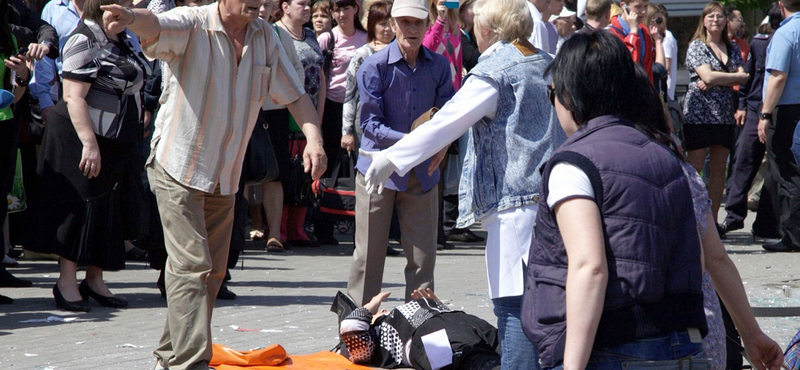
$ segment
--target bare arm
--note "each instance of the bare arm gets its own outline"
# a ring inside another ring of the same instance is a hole
[[[565,352],[564,350],[564,370],[584,369],[589,360],[601,315],[603,310],[605,294],[608,280],[608,272],[600,213],[596,203],[591,199],[577,198],[563,201],[555,207],[555,213],[568,257],[568,270],[566,286],[566,317],[567,323]]]
[[[783,362],[782,350],[778,344],[766,336],[761,330],[751,310],[738,270],[727,254],[716,232],[713,232],[715,225],[712,215],[708,213],[706,220],[708,230],[703,239],[702,243],[705,267],[711,276],[718,294],[727,308],[742,339],[748,356],[748,361],[759,370],[769,369],[774,370],[779,370]]]
[[[305,172],[310,172],[314,180],[318,180],[325,171],[327,164],[327,159],[324,152],[319,120],[315,109],[310,99],[307,94],[303,94],[299,99],[287,105],[287,107],[305,136],[307,141],[307,144],[303,154]]]
[[[749,76],[742,67],[738,68],[737,72],[732,73],[716,71],[713,71],[708,63],[700,66],[695,69],[701,80],[705,83],[707,87],[718,86],[733,86],[742,84],[747,82]]]
[[[17,56],[10,56],[3,61],[6,67],[14,71],[16,75],[21,79],[27,81],[30,79],[30,71],[27,66],[25,60]],[[22,98],[26,90],[27,86],[19,86],[15,84],[13,87],[13,92],[14,97],[13,102],[16,103]]]
[[[142,44],[147,40],[152,40],[160,35],[161,27],[157,17],[147,9],[136,9],[126,8],[119,5],[106,5],[101,7],[104,12],[103,17],[104,25],[107,31],[113,33],[121,33],[127,28],[132,32],[142,38]]]
[[[83,146],[81,160],[79,164],[79,168],[87,178],[97,177],[101,169],[101,158],[99,148],[96,139],[87,103],[85,99],[91,87],[90,83],[67,79],[63,79],[63,98],[66,103],[71,121]]]
[[[763,106],[762,104],[761,112],[766,113],[772,113],[777,105],[785,87],[786,81],[788,74],[782,71],[772,70],[769,77],[764,95]],[[758,126],[758,135],[761,143],[766,143],[767,136],[766,129],[769,122],[768,120],[760,119]]]

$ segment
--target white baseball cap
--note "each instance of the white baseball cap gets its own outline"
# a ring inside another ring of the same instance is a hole
[[[576,12],[574,11],[569,10],[566,6],[564,6],[559,14],[555,15],[556,14],[550,16],[549,22],[551,22],[559,18],[564,18],[569,17],[573,15],[576,15]]]
[[[419,19],[427,19],[429,15],[428,10],[428,5],[426,0],[395,0],[392,6],[391,15],[393,18],[404,17],[411,17]]]

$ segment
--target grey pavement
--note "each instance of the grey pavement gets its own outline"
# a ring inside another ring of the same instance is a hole
[[[163,329],[166,306],[156,287],[157,272],[138,262],[128,263],[126,270],[106,273],[105,277],[114,293],[130,300],[130,307],[123,310],[103,308],[92,301],[92,312],[77,314],[56,310],[51,290],[59,273],[55,261],[21,259],[19,267],[8,269],[17,276],[34,281],[33,288],[0,289],[0,293],[16,299],[14,305],[0,305],[0,369],[152,369],[154,364],[152,353]],[[231,271],[233,280],[229,287],[240,296],[234,301],[218,301],[212,324],[215,342],[243,350],[258,348],[277,343],[285,347],[289,354],[308,354],[331,349],[337,342],[337,318],[329,309],[336,290],[344,290],[351,260],[352,242],[317,248],[294,247],[279,255],[256,249],[261,245],[251,241],[244,257],[244,268]],[[739,268],[752,305],[760,307],[800,306],[800,299],[787,297],[799,286],[800,274],[797,270],[799,254],[765,253],[749,234],[752,214],[743,230],[733,232],[725,242],[730,256]],[[495,323],[487,288],[482,245],[456,243],[456,249],[438,252],[435,279],[437,295],[453,306]],[[384,287],[393,294],[386,306],[390,308],[401,303],[404,287],[403,271],[405,257],[387,257]],[[765,332],[784,347],[800,327],[800,317],[771,317],[758,320]],[[57,321],[43,322],[51,316]]]

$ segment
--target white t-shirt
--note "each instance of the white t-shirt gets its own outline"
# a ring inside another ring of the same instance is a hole
[[[578,167],[572,164],[566,162],[562,162],[555,165],[551,171],[548,183],[548,188],[547,203],[551,211],[559,203],[565,200],[576,198],[584,198],[595,199],[592,185],[586,173]]]
[[[678,47],[677,42],[671,31],[667,30],[662,44],[664,49],[665,58],[671,59],[667,81],[667,94],[670,100],[675,100],[675,92],[677,76],[678,54]]]

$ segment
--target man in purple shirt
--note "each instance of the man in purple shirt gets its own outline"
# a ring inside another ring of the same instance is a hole
[[[413,121],[432,107],[439,108],[454,95],[449,64],[445,58],[423,47],[422,42],[428,23],[427,0],[396,0],[391,11],[393,28],[397,39],[382,50],[367,58],[359,70],[357,76],[362,107],[360,124],[363,131],[361,146],[362,152],[375,152],[389,147],[409,133]],[[429,170],[431,160],[422,163],[406,176],[392,175],[383,190],[370,194],[366,186],[363,174],[370,166],[373,158],[368,154],[360,156],[356,166],[358,172],[356,182],[356,227],[354,260],[350,271],[347,292],[357,304],[363,305],[380,292],[382,281],[390,223],[394,206],[397,206],[402,238],[401,243],[408,262],[405,269],[406,287],[405,301],[410,301],[413,289],[433,287],[437,229],[439,169]]]

